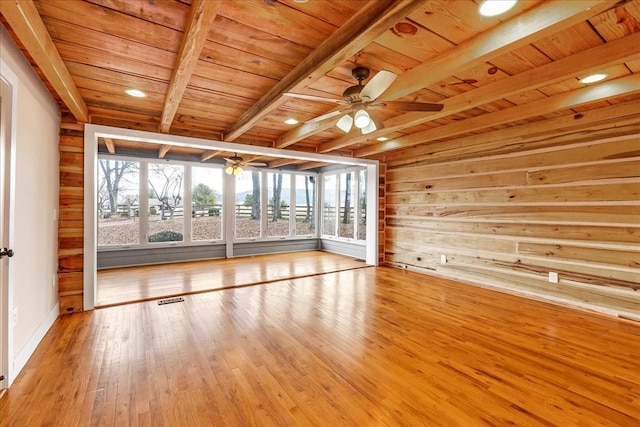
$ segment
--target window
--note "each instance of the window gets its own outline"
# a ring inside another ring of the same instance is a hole
[[[334,236],[336,233],[336,204],[337,184],[336,175],[324,175],[323,198],[323,229],[322,231],[324,235]]]
[[[222,170],[218,168],[204,167],[192,167],[192,190],[191,194],[192,206],[191,237],[193,241],[212,241],[222,239],[223,221],[222,197],[223,189],[223,183]]]
[[[354,175],[354,171],[340,174],[339,221],[339,237],[350,238],[354,238],[354,206],[355,202],[354,197],[354,186],[355,182]]]
[[[359,191],[358,210],[359,212],[357,225],[358,229],[358,240],[366,240],[366,219],[367,197],[367,170],[360,170],[358,182],[359,186]]]
[[[184,165],[149,163],[149,186],[148,243],[184,241],[184,214],[190,214],[189,209],[185,212],[183,198]]]
[[[324,175],[323,204],[323,224],[322,235],[347,239],[366,240],[366,219],[367,173],[366,169],[354,170]]]
[[[267,205],[266,237],[286,237],[290,235],[290,175],[281,173],[267,173],[267,194],[268,200]]]
[[[139,243],[139,227],[138,223],[139,209],[139,162],[123,160],[105,159],[99,159],[98,174],[97,210],[98,218],[98,246],[130,245]]]
[[[130,159],[101,153],[98,159],[99,166],[97,215],[98,219],[98,245],[100,249],[144,248],[173,245],[202,245],[210,243],[222,243],[233,238],[241,240],[308,238],[317,237],[317,174],[261,169],[245,170],[238,176],[226,175],[220,165],[151,159]],[[235,187],[235,202],[226,208],[223,204],[225,191],[233,191]],[[232,221],[234,230],[225,235],[228,226],[227,221]],[[334,211],[334,223],[338,220]]]
[[[258,239],[261,235],[261,208],[262,204],[261,195],[261,173],[256,171],[245,171],[236,176],[236,210],[235,237],[241,239]]]
[[[305,175],[295,175],[295,210],[292,214],[295,218],[295,236],[310,236],[315,235],[315,225],[316,219],[315,210],[316,188],[316,177]]]

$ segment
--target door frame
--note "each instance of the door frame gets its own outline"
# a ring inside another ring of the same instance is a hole
[[[0,212],[7,221],[0,232],[8,231],[8,237],[2,244],[6,243],[7,247],[13,247],[15,243],[15,232],[14,228],[15,218],[15,189],[16,135],[14,131],[17,127],[17,94],[19,79],[11,70],[5,62],[0,59],[0,86],[2,86],[2,114],[0,120],[0,150],[7,154],[3,168],[4,176],[0,177],[0,199]],[[0,315],[0,367],[6,378],[0,384],[0,389],[9,387],[15,379],[16,374],[13,368],[13,327],[10,317],[10,311],[13,306],[14,284],[14,274],[9,261],[3,258],[2,273],[6,279],[0,278],[0,290],[1,294]]]
[[[97,216],[95,211],[97,204],[98,137],[103,137],[152,143],[203,148],[209,150],[218,150],[297,159],[309,161],[319,161],[339,166],[362,166],[367,168],[367,180],[373,184],[367,187],[367,199],[372,202],[367,204],[366,251],[365,263],[374,266],[378,265],[378,188],[379,162],[375,160],[344,157],[315,153],[310,153],[219,141],[111,127],[102,125],[85,124],[84,131],[84,206],[83,303],[83,310],[94,310],[97,290]]]

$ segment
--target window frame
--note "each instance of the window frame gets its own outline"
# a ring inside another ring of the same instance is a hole
[[[312,239],[319,238],[319,229],[320,219],[317,211],[319,204],[320,194],[318,182],[321,174],[304,171],[283,170],[263,168],[255,171],[261,173],[261,230],[260,237],[240,238],[235,237],[236,218],[235,205],[236,192],[235,177],[225,173],[223,164],[201,163],[190,161],[101,153],[97,154],[97,163],[104,159],[109,160],[132,161],[139,162],[138,212],[149,212],[149,173],[151,164],[165,163],[184,166],[184,175],[182,185],[182,206],[192,206],[193,168],[211,168],[221,170],[222,181],[222,193],[220,202],[222,206],[221,216],[222,220],[221,238],[214,240],[193,240],[192,231],[193,224],[192,215],[186,214],[183,207],[183,241],[155,242],[148,242],[149,226],[148,217],[138,214],[138,221],[139,243],[133,244],[99,245],[96,238],[96,247],[98,252],[175,247],[189,247],[235,243]],[[296,192],[296,177],[300,175],[314,177],[316,184],[316,192],[312,194],[315,224],[315,233],[307,235],[295,235],[295,222],[296,216],[289,214],[289,236],[277,236],[271,237],[265,236],[266,224],[268,217],[268,200],[267,178],[269,173],[280,173],[289,175],[290,186],[289,191],[290,209],[297,207]],[[94,211],[96,218],[98,213],[96,204]],[[233,200],[233,205],[229,207],[229,200]],[[232,197],[227,196],[232,193]]]
[[[356,167],[343,168],[335,170],[326,171],[321,174],[323,187],[320,192],[320,204],[324,210],[325,197],[324,186],[326,176],[334,175],[336,184],[334,201],[335,207],[334,229],[335,231],[333,235],[325,234],[324,229],[325,221],[324,212],[322,213],[319,226],[321,231],[319,235],[320,238],[346,242],[353,244],[359,244],[366,245],[366,239],[359,239],[360,231],[360,227],[364,227],[366,236],[367,221],[361,225],[360,220],[361,203],[360,202],[361,180],[360,171],[364,171],[365,181],[367,178],[367,171],[366,167]],[[352,204],[354,212],[354,238],[342,237],[339,235],[340,231],[340,217],[341,175],[349,173],[353,173],[353,177],[355,181],[352,185],[354,189],[354,196],[352,199]]]

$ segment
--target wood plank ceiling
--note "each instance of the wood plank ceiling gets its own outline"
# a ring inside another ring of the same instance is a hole
[[[3,25],[25,53],[66,114],[78,121],[262,146],[376,159],[408,159],[417,146],[423,151],[435,142],[443,143],[514,126],[514,139],[525,140],[536,122],[540,132],[557,132],[557,118],[570,118],[575,131],[612,119],[638,121],[640,98],[640,1],[522,0],[510,11],[497,17],[480,17],[476,0],[312,0],[305,2],[290,0],[133,0],[3,0],[0,4]],[[367,135],[346,134],[334,126],[340,116],[314,123],[304,122],[333,109],[336,105],[282,96],[286,92],[340,98],[346,88],[356,83],[350,72],[356,66],[369,67],[372,76],[384,69],[400,76],[378,99],[442,103],[445,109],[436,113],[375,110],[385,127]],[[159,158],[184,151],[210,162],[231,153],[139,144],[101,140],[105,151],[116,152],[124,147],[155,151]],[[578,79],[592,72],[608,73],[607,80],[591,85],[581,84]],[[124,92],[132,87],[146,92],[146,98],[131,98]],[[273,168],[293,161],[264,157]],[[286,118],[297,118],[299,125],[284,124]]]

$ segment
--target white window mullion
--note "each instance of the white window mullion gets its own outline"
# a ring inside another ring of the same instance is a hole
[[[260,235],[257,239],[262,239],[266,237],[267,226],[268,216],[268,174],[264,171],[260,171],[261,177],[261,192],[260,194],[261,198],[260,221],[261,226]]]
[[[183,202],[183,240],[182,244],[190,244],[192,241],[192,214],[193,210],[192,201],[192,169],[191,165],[184,165],[183,195],[184,193]]]
[[[360,216],[360,206],[361,202],[360,198],[362,186],[361,178],[360,169],[354,170],[354,176],[356,181],[354,197],[355,201],[354,202],[354,240],[359,240]]]
[[[235,175],[229,175],[223,172],[223,210],[222,214],[223,228],[223,237],[226,247],[226,257],[230,258],[234,256],[233,247],[235,239],[236,205],[235,201],[236,193],[235,189],[236,179]]]
[[[149,195],[148,162],[144,161],[140,161],[139,166],[139,240],[140,246],[143,247],[149,246],[148,239],[148,232],[149,226],[148,222],[149,218]]]
[[[297,195],[296,186],[297,182],[296,175],[290,174],[289,175],[290,190],[289,201],[289,237],[294,237],[296,233],[295,232],[296,223],[297,203],[296,197]]]
[[[336,176],[336,181],[335,204],[335,222],[334,237],[340,237],[340,219],[341,187],[341,177],[342,173],[338,173]]]

